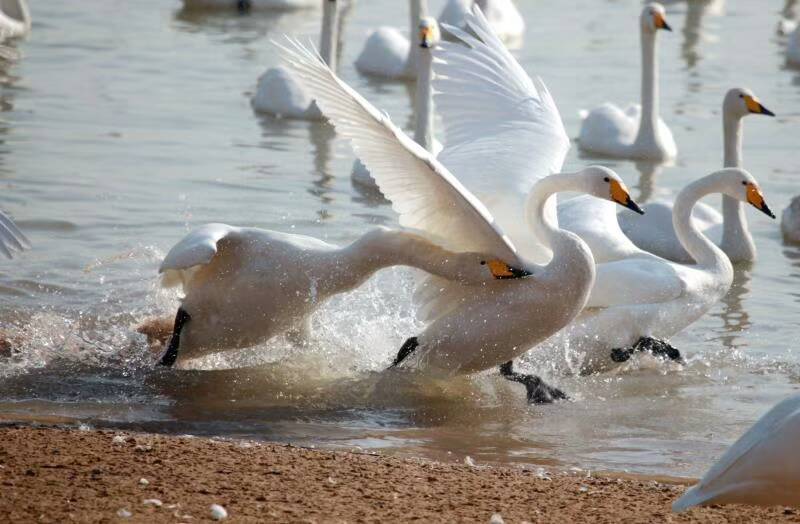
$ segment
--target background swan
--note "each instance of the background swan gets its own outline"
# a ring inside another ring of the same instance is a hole
[[[424,332],[405,341],[392,365],[411,357],[418,369],[446,375],[481,371],[501,364],[503,376],[526,385],[529,401],[548,401],[563,397],[563,393],[543,384],[539,378],[513,372],[510,361],[565,325],[581,311],[594,281],[594,262],[587,247],[576,235],[560,230],[548,212],[548,203],[557,191],[581,191],[625,205],[634,206],[620,178],[607,168],[591,167],[577,173],[546,176],[528,191],[526,213],[520,213],[517,222],[527,218],[553,253],[549,263],[542,266],[524,260],[482,203],[427,151],[407,137],[380,112],[338,78],[312,53],[296,42],[293,50],[286,50],[288,60],[316,96],[323,113],[331,119],[340,135],[349,139],[400,217],[400,223],[445,240],[453,249],[488,251],[517,269],[509,273],[509,280],[488,283],[481,289],[427,281],[415,293],[421,301],[420,316],[429,322]],[[452,33],[468,45],[452,44],[441,54],[449,64],[438,78],[464,81],[455,93],[443,91],[439,99],[458,99],[458,103],[470,106],[474,96],[482,96],[483,104],[495,104],[522,124],[487,121],[479,136],[501,141],[506,137],[494,135],[489,127],[506,123],[506,133],[513,130],[519,143],[554,142],[561,145],[554,150],[565,152],[569,144],[555,105],[541,81],[533,83],[495,35],[477,7],[466,20],[477,39],[453,27]],[[538,172],[547,172],[551,155],[544,156],[545,165],[527,165],[530,156],[503,164],[503,151],[491,150],[492,158],[484,159],[514,182],[531,187]],[[485,142],[472,142],[469,146],[472,158],[488,155]],[[461,74],[450,76],[445,71],[450,67]],[[460,68],[460,64],[473,63],[472,68]],[[456,128],[452,132],[458,143]]]
[[[793,243],[800,243],[800,196],[796,196],[792,200],[789,206],[782,212],[781,228],[784,238]]]
[[[0,43],[9,39],[25,37],[30,33],[31,25],[31,19],[29,10],[25,0],[0,0]]]
[[[239,228],[221,224],[209,224],[193,230],[169,251],[159,269],[164,287],[182,286],[185,295],[178,310],[170,344],[160,363],[168,365],[216,352],[252,346],[292,329],[303,335],[309,315],[330,297],[356,288],[379,269],[393,265],[411,265],[449,279],[477,284],[494,279],[493,272],[501,276],[510,269],[503,263],[488,256],[471,253],[452,253],[415,234],[381,228],[366,234],[348,246],[341,248],[311,237],[253,228]]]
[[[674,158],[678,152],[671,132],[659,115],[659,97],[658,66],[656,47],[658,29],[672,31],[665,18],[665,11],[662,5],[655,3],[650,3],[643,9],[640,20],[642,64],[641,105],[630,105],[625,111],[612,104],[606,103],[588,113],[582,123],[579,138],[579,147],[586,151],[615,157],[654,160],[660,161]]]
[[[357,70],[362,73],[367,75],[389,79],[412,79],[417,75],[416,62],[419,51],[419,47],[410,44],[409,38],[393,27],[382,26],[368,33],[366,42],[355,63]],[[409,35],[413,38],[420,19],[428,15],[427,0],[409,0],[410,14]]]
[[[725,252],[733,263],[756,260],[756,249],[752,236],[749,231],[743,207],[738,200],[722,195],[722,215],[708,205],[699,202],[695,208],[694,215],[697,227]],[[657,202],[644,205],[646,213],[639,221],[622,214],[618,216],[621,229],[638,247],[667,259],[687,263],[692,261],[688,253],[679,242],[672,225],[672,204],[668,202]],[[774,116],[774,114],[762,105],[750,89],[743,88],[735,88],[728,91],[722,103],[723,121],[724,167],[742,167],[742,154],[743,118],[750,114],[760,114]]]
[[[0,210],[0,252],[9,259],[13,258],[14,252],[20,252],[31,247],[30,243],[23,233],[22,233],[11,219]]]
[[[775,406],[763,416],[728,449],[695,486],[691,488],[671,506],[674,512],[680,512],[697,505],[722,504],[747,504],[765,506],[779,505],[784,506],[800,506],[800,456],[797,452],[797,444],[800,439],[800,395],[793,395]]]
[[[516,43],[520,41],[525,31],[525,22],[512,0],[448,0],[439,17],[439,22],[463,29],[465,28],[465,15],[470,12],[472,5],[477,5],[483,13],[496,36],[506,43]]]
[[[191,8],[237,8],[241,10],[258,9],[302,9],[314,7],[319,4],[318,0],[183,0],[184,6]]]
[[[322,116],[317,107],[313,104],[313,100],[303,89],[301,85],[287,68],[282,66],[268,69],[259,79],[257,85],[256,92],[251,101],[255,111],[287,118],[310,120],[320,120]],[[343,0],[321,0],[323,4],[322,26],[320,36],[320,52],[323,59],[335,70],[338,44],[338,23],[339,3]]]
[[[750,204],[774,219],[754,178],[743,169],[727,168],[708,175],[686,186],[676,197],[673,212],[673,226],[681,243],[697,263],[682,264],[669,261],[641,250],[631,243],[619,228],[614,209],[581,197],[571,200],[573,213],[564,213],[559,205],[559,222],[564,228],[575,232],[587,241],[592,250],[610,261],[597,264],[597,279],[586,309],[566,330],[555,337],[551,342],[579,349],[586,357],[580,365],[582,372],[605,370],[614,361],[623,362],[636,350],[649,350],[676,360],[681,355],[665,341],[701,317],[729,291],[733,277],[733,268],[727,256],[698,229],[692,217],[692,210],[701,198],[714,193],[720,193]]]
[[[434,136],[434,123],[435,117],[432,92],[432,62],[433,58],[432,49],[439,44],[441,37],[439,26],[435,19],[428,17],[424,17],[419,21],[420,49],[417,64],[418,71],[416,80],[414,100],[414,111],[415,121],[414,140],[436,157],[441,151],[443,146]],[[352,181],[363,186],[374,188],[376,183],[362,162],[357,159],[354,163],[351,175]]]

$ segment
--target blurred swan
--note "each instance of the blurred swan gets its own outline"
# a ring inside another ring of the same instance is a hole
[[[800,26],[796,26],[789,36],[786,53],[787,59],[787,64],[800,67]]]
[[[364,47],[357,58],[355,64],[358,71],[367,75],[389,79],[414,79],[417,72],[416,63],[420,48],[410,44],[410,40],[395,27],[381,26],[368,34]],[[409,0],[410,16],[409,35],[414,36],[420,19],[428,15],[427,0]]]
[[[800,196],[796,196],[792,200],[789,206],[782,212],[781,229],[784,237],[787,241],[800,244]]]
[[[672,31],[665,19],[665,11],[662,5],[650,2],[643,10],[640,19],[642,62],[641,105],[630,105],[625,111],[612,104],[606,103],[588,113],[582,123],[579,138],[580,148],[589,152],[616,157],[653,160],[666,160],[674,158],[678,152],[671,132],[659,115],[658,74],[656,46],[658,29]]]
[[[434,117],[432,90],[432,49],[439,44],[441,37],[439,26],[435,19],[428,17],[423,17],[419,22],[420,48],[419,59],[417,63],[418,72],[416,82],[414,101],[415,129],[413,139],[436,157],[444,146],[434,137]],[[351,175],[352,181],[363,186],[375,187],[375,182],[364,165],[360,160],[355,160]]]
[[[441,43],[442,70],[436,69],[436,79],[443,81],[437,100],[464,108],[463,118],[447,129],[464,156],[450,156],[454,172],[478,170],[490,164],[513,187],[526,187],[529,193],[521,199],[528,213],[518,213],[517,223],[526,219],[553,254],[548,265],[538,265],[524,258],[481,201],[459,182],[446,166],[391,123],[390,119],[343,82],[312,52],[296,42],[285,51],[288,61],[314,94],[324,114],[331,120],[340,136],[347,137],[399,215],[400,225],[417,229],[444,240],[450,249],[487,252],[516,268],[507,273],[508,279],[487,283],[481,288],[449,284],[438,279],[425,281],[415,294],[420,304],[419,316],[429,324],[421,334],[406,339],[391,367],[411,361],[419,371],[446,375],[471,373],[499,366],[504,377],[525,385],[530,402],[544,402],[564,398],[564,394],[535,377],[514,372],[510,361],[563,327],[582,310],[594,282],[594,262],[586,245],[576,236],[558,228],[551,215],[553,195],[561,191],[579,191],[635,208],[620,177],[604,167],[590,167],[575,173],[551,174],[551,167],[562,164],[569,144],[558,110],[541,80],[531,80],[494,34],[477,6],[467,18],[468,27],[478,38],[448,27],[463,43]],[[468,123],[477,111],[476,102],[498,108],[504,119],[486,119],[479,133],[469,124],[458,133],[459,126]],[[508,154],[510,145],[526,144],[521,155]],[[459,163],[460,158],[473,160],[471,164]]]
[[[0,0],[0,43],[9,39],[25,37],[30,33],[31,25],[31,19],[29,10],[25,0]]]
[[[169,251],[159,269],[164,287],[182,286],[185,295],[176,315],[173,335],[160,363],[167,366],[211,353],[252,346],[289,331],[304,336],[309,316],[331,296],[352,290],[360,285],[379,269],[395,265],[410,265],[449,279],[478,285],[514,271],[506,264],[490,256],[473,253],[453,253],[413,233],[379,228],[366,234],[351,244],[342,248],[311,237],[253,228],[241,228],[220,224],[207,224],[192,231]]]
[[[464,16],[471,11],[471,5],[477,5],[482,11],[494,33],[503,41],[507,43],[520,41],[525,31],[525,22],[512,0],[448,0],[439,17],[439,22],[464,29],[465,25]]]
[[[259,79],[257,85],[256,92],[251,101],[255,111],[274,115],[280,117],[307,120],[321,120],[322,116],[312,99],[303,89],[300,84],[286,67],[278,66],[268,69]],[[321,0],[323,4],[323,11],[320,41],[320,53],[324,60],[335,70],[336,66],[338,39],[338,4],[343,0]]]
[[[696,263],[682,264],[669,261],[637,248],[620,230],[614,208],[581,196],[566,202],[569,206],[559,205],[559,224],[585,239],[597,257],[610,261],[598,264],[596,282],[585,311],[556,341],[579,349],[587,356],[581,367],[584,372],[601,371],[609,365],[609,349],[613,361],[624,362],[636,351],[645,350],[676,360],[680,358],[679,352],[665,341],[701,317],[728,292],[733,278],[733,268],[727,256],[698,229],[692,217],[692,210],[701,198],[714,193],[721,193],[742,202],[747,202],[771,217],[776,218],[767,205],[756,181],[748,172],[737,168],[727,168],[708,175],[686,186],[676,197],[673,212],[673,227],[681,244]]]
[[[697,227],[726,253],[733,263],[756,260],[756,247],[748,228],[745,214],[741,204],[738,200],[722,195],[722,216],[711,206],[698,202],[693,214],[697,222]],[[647,214],[638,221],[622,214],[618,217],[621,230],[640,248],[670,260],[686,263],[693,261],[687,251],[683,248],[676,235],[672,223],[672,202],[656,202],[643,206]],[[722,106],[723,117],[724,167],[742,167],[742,152],[743,118],[749,114],[775,115],[762,105],[751,90],[744,88],[735,88],[728,91],[724,98]]]
[[[318,0],[183,0],[184,6],[188,8],[236,8],[241,11],[245,11],[251,9],[274,9],[278,10],[311,8],[319,4]]]
[[[800,456],[797,452],[797,444],[800,439],[800,395],[792,395],[775,406],[763,416],[730,447],[708,471],[699,482],[672,504],[673,512],[680,512],[697,505],[724,504],[744,504],[764,506],[800,506]]]
[[[0,210],[0,252],[9,259],[13,258],[14,252],[20,252],[31,247],[29,241],[12,220]]]

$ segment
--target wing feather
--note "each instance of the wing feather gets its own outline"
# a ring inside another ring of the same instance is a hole
[[[23,233],[19,230],[15,223],[4,213],[0,212],[0,253],[3,253],[9,259],[13,257],[14,252],[22,251],[31,247],[30,243]]]

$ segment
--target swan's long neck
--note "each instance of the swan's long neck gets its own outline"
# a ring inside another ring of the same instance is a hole
[[[323,0],[323,12],[320,47],[320,55],[332,71],[337,71],[337,65],[338,25],[339,27],[338,16],[338,0]]]
[[[409,54],[406,66],[407,73],[416,73],[416,66],[418,58],[421,53],[421,49],[419,45],[415,45],[420,19],[428,15],[427,0],[410,0],[409,39]]]
[[[724,252],[720,249],[703,234],[699,230],[691,217],[692,211],[697,201],[709,194],[719,192],[718,175],[714,174],[700,179],[686,186],[676,197],[673,209],[673,226],[677,236],[682,245],[696,262],[698,266],[710,271],[718,273],[726,272],[732,275],[732,266]]]
[[[418,59],[415,98],[416,128],[415,129],[414,140],[430,152],[433,152],[434,113],[433,108],[433,102],[431,90],[432,68],[432,50],[428,48],[421,48]]]
[[[755,245],[748,227],[743,207],[740,201],[723,194],[722,199],[723,221],[723,232],[720,246],[727,255],[734,261],[746,260],[751,261],[755,259],[756,255]],[[724,167],[742,167],[742,144],[743,124],[741,116],[733,114],[729,111],[724,111],[723,121],[724,143]]]
[[[657,136],[659,112],[658,71],[656,48],[657,32],[641,30],[641,57],[642,61],[641,96],[641,121],[635,143],[646,145],[657,145]]]

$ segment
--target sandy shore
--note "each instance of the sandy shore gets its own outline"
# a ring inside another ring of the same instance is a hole
[[[715,507],[694,510],[682,515],[671,515],[668,505],[686,488],[682,484],[650,480],[554,473],[547,479],[527,470],[425,462],[377,455],[313,450],[288,446],[180,437],[10,425],[0,429],[0,522],[197,522],[211,520],[210,504],[221,504],[234,522],[319,522],[464,521],[489,522],[496,513],[506,522],[800,522],[800,512],[783,508]],[[127,510],[132,516],[119,518],[118,511]]]

